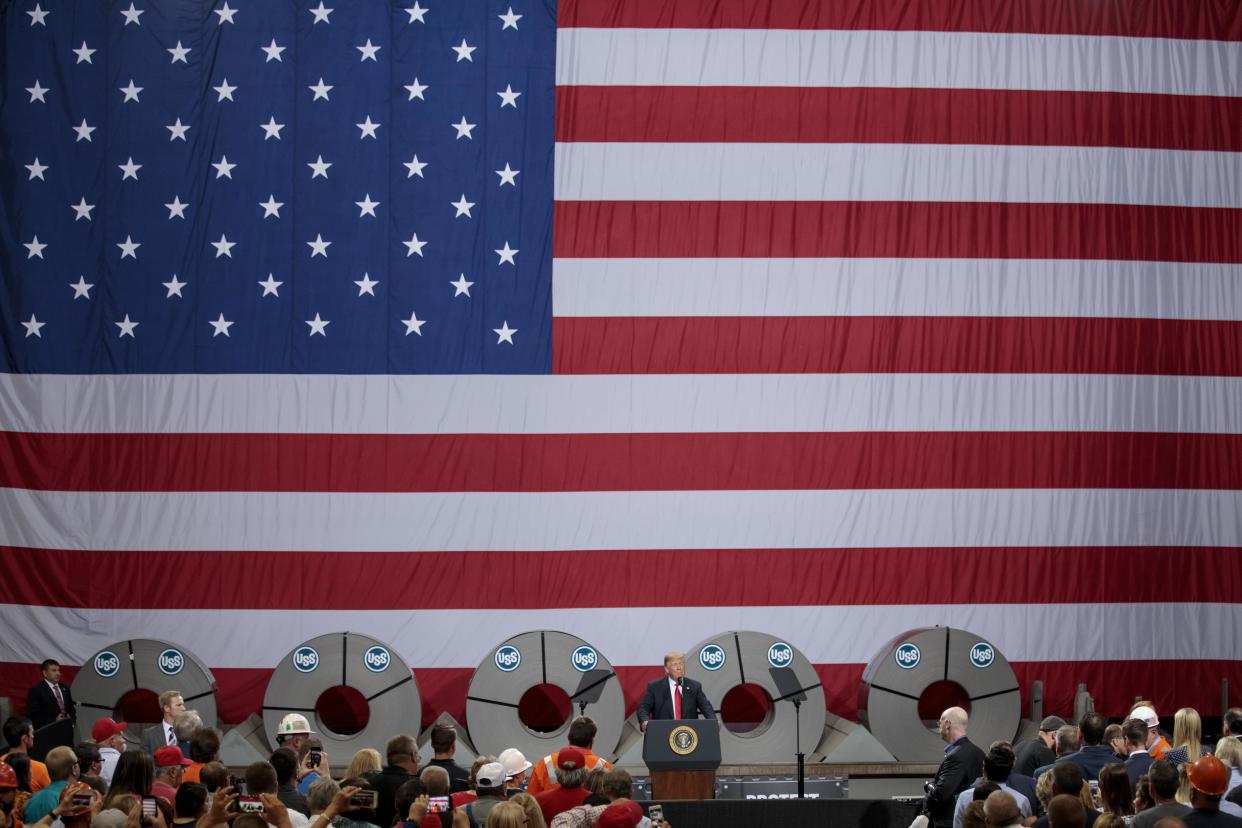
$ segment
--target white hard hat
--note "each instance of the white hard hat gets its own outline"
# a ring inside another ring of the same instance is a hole
[[[298,713],[291,713],[283,717],[279,724],[277,734],[279,736],[305,734],[309,734],[313,733],[305,716]]]
[[[507,773],[511,777],[516,776],[524,772],[533,766],[517,748],[508,748],[499,755],[499,763],[503,765]]]

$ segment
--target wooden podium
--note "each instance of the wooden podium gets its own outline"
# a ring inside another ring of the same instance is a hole
[[[719,721],[715,719],[677,720],[649,720],[644,737],[643,759],[650,773],[653,800],[705,800],[714,798],[716,769],[720,766]]]

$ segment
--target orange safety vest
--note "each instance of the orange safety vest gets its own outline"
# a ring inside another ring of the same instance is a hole
[[[558,786],[555,780],[555,773],[559,751],[545,757],[532,768],[531,778],[526,791],[529,795],[534,796],[542,792]],[[577,748],[583,752],[588,771],[599,769],[610,770],[613,766],[587,749]]]

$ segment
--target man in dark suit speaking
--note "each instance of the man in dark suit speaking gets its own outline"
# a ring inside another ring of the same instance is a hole
[[[716,718],[714,708],[703,692],[701,683],[685,677],[685,657],[683,653],[671,652],[664,657],[665,677],[649,683],[636,712],[640,727],[645,731],[649,719],[695,719],[701,716],[710,719]]]
[[[27,696],[27,714],[36,730],[50,723],[60,719],[76,720],[76,706],[69,687],[60,682],[60,664],[51,658],[42,663],[42,680],[29,689]]]

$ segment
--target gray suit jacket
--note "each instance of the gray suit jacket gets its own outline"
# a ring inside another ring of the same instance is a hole
[[[165,727],[162,722],[144,729],[141,735],[141,743],[144,750],[152,755],[158,748],[163,747],[167,744],[165,737]],[[178,741],[178,746],[181,750],[183,755],[188,757],[189,745],[188,741]]]

